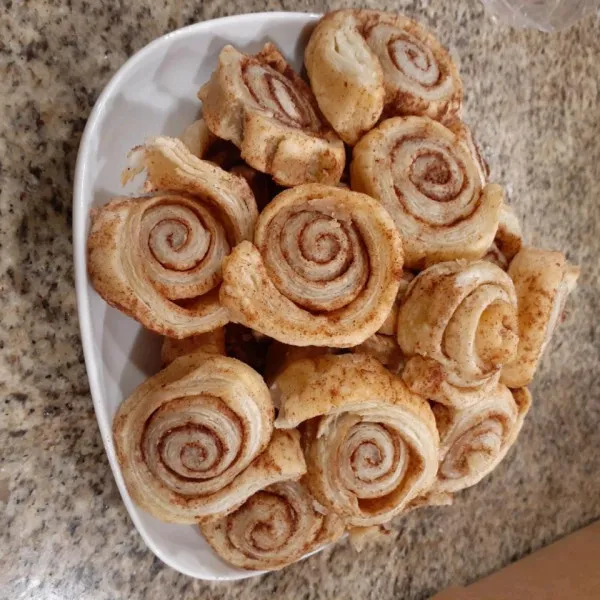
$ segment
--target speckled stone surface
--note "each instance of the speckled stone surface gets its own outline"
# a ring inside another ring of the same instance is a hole
[[[493,23],[475,0],[367,1],[368,6],[401,10],[431,26],[460,59],[466,90],[466,114],[492,166],[493,179],[505,185],[532,244],[565,250],[571,260],[584,266],[579,288],[569,304],[568,317],[556,334],[533,387],[535,403],[517,445],[498,469],[478,486],[458,496],[454,507],[416,512],[397,523],[388,543],[356,555],[346,542],[280,572],[234,584],[206,584],[178,574],[154,558],[132,526],[113,481],[93,414],[78,331],[71,252],[71,191],[77,147],[88,114],[102,87],[128,56],[159,35],[195,21],[246,10],[320,10],[359,3],[258,0],[128,0],[3,0],[0,18],[0,597],[14,599],[218,599],[278,597],[301,598],[425,598],[450,583],[466,583],[497,569],[600,516],[600,334],[598,330],[600,229],[600,25],[595,19],[555,35],[509,30]]]

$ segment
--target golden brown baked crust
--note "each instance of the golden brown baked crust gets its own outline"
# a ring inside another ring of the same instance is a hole
[[[143,170],[147,170],[146,191],[170,190],[166,194],[140,198],[117,198],[94,212],[88,242],[88,271],[94,287],[107,302],[140,322],[149,329],[169,337],[182,338],[216,329],[228,322],[227,312],[218,301],[218,287],[221,281],[221,262],[235,243],[252,237],[257,211],[253,195],[245,181],[195,157],[179,139],[159,137],[151,139],[143,146],[133,150],[130,157],[132,164],[122,176],[125,182]]]
[[[233,513],[219,520],[199,525],[202,533],[218,555],[232,565],[250,570],[279,569],[296,561],[306,554],[325,544],[337,540],[344,532],[343,523],[337,516],[331,513],[324,515],[316,509],[314,500],[301,482],[291,480],[274,484],[259,491],[249,498]]]
[[[294,72],[274,45],[267,42],[261,52],[254,57],[242,54],[231,46],[225,46],[219,55],[219,64],[210,81],[203,86],[198,94],[203,103],[203,116],[210,130],[219,137],[231,141],[240,148],[242,157],[249,165],[272,176],[280,184],[290,186],[311,182],[335,184],[340,180],[345,161],[345,150],[342,142],[320,115],[315,99],[308,85]]]
[[[507,273],[513,280],[517,295],[519,308],[518,313],[519,344],[515,359],[502,369],[501,381],[510,387],[515,388],[527,385],[532,381],[536,368],[560,318],[568,296],[574,290],[580,271],[579,267],[569,264],[562,253],[532,248],[523,248],[513,259]]]
[[[348,354],[336,356],[329,355],[296,361],[287,367],[276,379],[281,393],[281,407],[276,423],[277,428],[291,428],[301,425],[302,439],[307,465],[306,483],[318,502],[341,516],[349,525],[364,527],[384,523],[403,510],[411,500],[425,492],[434,481],[438,462],[438,436],[432,411],[424,399],[410,392],[401,379],[391,374],[377,360],[363,355]]]
[[[310,38],[305,51],[305,64],[312,88],[320,108],[327,119],[343,140],[350,145],[354,145],[364,133],[370,130],[377,122],[383,110],[385,93],[383,72],[378,59],[361,35],[355,14],[361,11],[339,10],[328,14],[320,20]]]
[[[107,303],[140,322],[148,329],[173,338],[181,338],[215,329],[229,322],[227,312],[219,303],[217,286],[208,290],[200,296],[187,301],[183,306],[171,300],[154,284],[144,263],[147,253],[142,250],[144,245],[148,248],[148,238],[142,238],[142,223],[146,214],[151,217],[155,209],[162,212],[162,207],[181,206],[186,212],[186,226],[194,230],[202,226],[199,217],[194,218],[201,204],[177,194],[150,198],[116,198],[98,210],[93,217],[88,243],[88,272],[93,286]],[[221,273],[216,268],[208,272],[209,276],[206,281],[218,285]],[[174,229],[180,229],[181,219],[176,219]],[[156,270],[160,273],[162,264],[158,264]],[[170,229],[169,224],[166,220],[164,229]],[[160,287],[168,289],[162,281]],[[179,276],[181,272],[175,271],[175,276]]]
[[[517,298],[513,284],[509,276],[497,266],[487,261],[468,263],[464,260],[435,264],[418,275],[410,285],[398,315],[398,341],[402,350],[409,359],[402,376],[411,390],[433,400],[458,407],[481,401],[496,387],[502,366],[515,358],[518,343]]]
[[[227,514],[258,489],[280,480],[280,467],[276,460],[299,462],[298,476],[304,471],[304,463],[299,457],[283,456],[273,458],[273,447],[264,455],[273,431],[273,405],[264,381],[256,372],[237,360],[220,356],[195,353],[177,359],[167,367],[141,385],[121,404],[113,422],[113,432],[117,456],[129,493],[137,504],[155,517],[167,522],[192,523],[204,518]]]
[[[316,345],[320,346],[349,347],[360,343],[379,329],[390,311],[397,293],[402,267],[402,246],[399,235],[386,211],[372,198],[343,189],[315,184],[308,184],[281,192],[262,212],[257,223],[253,245],[247,242],[238,245],[224,262],[220,300],[230,313],[231,319],[282,342],[299,346]]]
[[[474,485],[493,470],[505,456],[516,440],[531,404],[531,396],[527,388],[511,390],[500,383],[481,401],[465,408],[458,409],[437,404],[432,406],[440,436],[440,465],[436,482],[432,488],[434,494],[458,491]]]
[[[477,259],[482,257],[493,242],[503,201],[503,191],[498,185],[484,183],[481,165],[463,138],[441,124],[426,117],[399,117],[386,120],[361,139],[354,149],[351,170],[352,189],[368,194],[380,201],[392,217],[403,238],[408,268],[422,268],[430,263],[461,258]]]
[[[330,12],[321,19],[311,36],[305,52],[306,67],[316,98],[323,113],[345,142],[353,146],[362,135],[375,125],[382,113],[387,117],[402,115],[427,116],[448,124],[458,119],[462,103],[462,84],[456,67],[450,55],[434,36],[419,24],[401,15],[371,10],[349,10]]]

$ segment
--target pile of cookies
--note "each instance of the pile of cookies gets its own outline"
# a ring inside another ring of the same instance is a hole
[[[110,304],[165,337],[162,353],[164,367],[123,402],[114,420],[114,443],[129,493],[138,505],[164,522],[197,524],[215,551],[230,564],[249,569],[279,569],[348,531],[355,546],[386,528],[394,517],[427,505],[450,504],[454,493],[477,483],[497,466],[515,441],[532,400],[527,388],[580,271],[559,252],[523,247],[518,220],[504,200],[503,188],[488,181],[489,173],[466,124],[461,121],[462,83],[451,57],[431,33],[406,17],[368,10],[342,10],[325,15],[313,30],[304,55],[309,83],[295,73],[275,46],[269,43],[254,57],[225,45],[211,79],[199,90],[203,115],[178,138],[154,137],[131,152],[124,182],[145,171],[144,196],[116,198],[93,213],[88,245],[88,272],[97,292]]]

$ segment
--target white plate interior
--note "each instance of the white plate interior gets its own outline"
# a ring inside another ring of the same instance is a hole
[[[81,332],[88,377],[98,423],[112,470],[124,502],[135,525],[146,543],[161,560],[184,574],[207,580],[235,580],[258,574],[230,567],[216,556],[195,527],[162,523],[136,507],[127,493],[115,454],[110,425],[118,406],[138,385],[159,368],[160,340],[137,323],[109,306],[96,294],[88,279],[85,261],[90,208],[103,205],[113,196],[135,193],[141,184],[139,179],[123,189],[119,181],[128,151],[147,137],[161,134],[177,136],[198,116],[200,105],[195,94],[216,67],[219,52],[228,42],[244,52],[257,52],[267,40],[274,42],[296,69],[301,69],[303,52],[311,24],[319,16],[300,13],[259,13],[231,17],[199,23],[166,35],[154,41],[131,58],[115,75],[98,99],[86,127],[80,146],[75,177],[73,227],[76,284]]]

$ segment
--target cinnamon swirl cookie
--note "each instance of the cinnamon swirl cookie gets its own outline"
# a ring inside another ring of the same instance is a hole
[[[515,359],[503,367],[501,381],[510,387],[521,387],[531,382],[538,364],[560,318],[568,297],[575,287],[580,271],[579,267],[569,264],[562,253],[532,248],[523,248],[514,258],[509,267],[508,274],[513,280],[518,300],[518,321],[519,343]]]
[[[388,117],[399,115],[423,115],[449,124],[457,118],[462,104],[462,84],[456,67],[449,54],[432,34],[417,23],[401,15],[369,10],[340,10],[324,15],[311,36],[305,54],[306,67],[316,98],[323,113],[345,142],[352,145],[379,120],[382,113]]]
[[[499,384],[486,397],[476,404],[460,409],[434,404],[433,410],[440,435],[440,464],[436,482],[432,488],[433,494],[458,491],[473,486],[492,471],[501,461],[515,442],[523,424],[523,420],[531,405],[531,396],[527,388],[509,390],[506,386]]]
[[[398,342],[405,355],[410,357],[403,372],[402,377],[411,390],[435,401],[460,408],[481,401],[496,387],[502,367],[515,359],[519,337],[517,315],[517,295],[510,277],[497,266],[487,261],[468,263],[464,260],[435,264],[418,275],[410,285],[398,315]]]
[[[261,213],[255,230],[254,245],[247,242],[238,245],[225,260],[220,298],[233,320],[289,345],[347,347],[357,345],[376,332],[388,316],[397,295],[402,268],[402,243],[392,221],[380,204],[368,196],[335,187],[316,184],[308,184],[281,192]]]
[[[323,514],[316,509],[315,502],[302,482],[290,480],[272,485],[255,493],[231,514],[219,520],[199,525],[202,533],[218,555],[232,565],[250,570],[279,569],[294,562],[318,547],[338,539],[344,532],[343,522],[333,513]]]
[[[267,485],[304,474],[305,466],[296,438],[287,443],[272,437],[274,409],[268,390],[261,377],[249,367],[234,359],[197,353],[178,358],[166,368],[137,388],[133,394],[121,404],[112,424],[117,455],[129,493],[137,504],[155,517],[167,522],[193,523],[208,517],[216,518],[233,510],[257,490]]]
[[[401,379],[391,374],[375,359],[361,355],[347,354],[336,356],[329,355],[293,362],[277,378],[277,385],[281,393],[281,406],[276,423],[277,428],[293,428],[302,424],[302,442],[307,463],[306,481],[315,498],[325,507],[341,516],[348,525],[363,527],[385,523],[398,514],[414,499],[429,489],[435,479],[438,463],[438,434],[430,407],[424,399],[410,392]]]
[[[152,197],[114,199],[94,213],[88,243],[88,272],[95,289],[110,304],[139,321],[148,329],[173,338],[182,338],[216,329],[228,322],[227,312],[218,301],[218,287],[221,281],[221,262],[235,243],[252,237],[257,210],[253,194],[244,180],[192,155],[181,141],[173,138],[158,137],[133,150],[130,158],[133,164],[123,173],[123,180],[127,181],[145,168],[148,172],[144,191],[170,190]]]
[[[291,186],[309,182],[336,184],[340,179],[344,168],[345,152],[342,141],[321,116],[312,92],[307,84],[294,72],[274,45],[268,42],[257,56],[244,55],[231,46],[225,46],[219,55],[219,65],[209,82],[202,87],[198,94],[203,103],[203,116],[210,130],[219,137],[231,141],[240,148],[242,157],[250,166],[273,176],[276,182],[286,186]]]
[[[494,240],[503,201],[503,191],[499,186],[485,183],[481,164],[470,148],[465,138],[437,122],[425,117],[399,117],[384,121],[364,137],[354,148],[351,170],[352,189],[365,193],[379,200],[391,215],[404,240],[406,267],[419,268],[431,263],[460,258],[475,259],[483,257]]]

